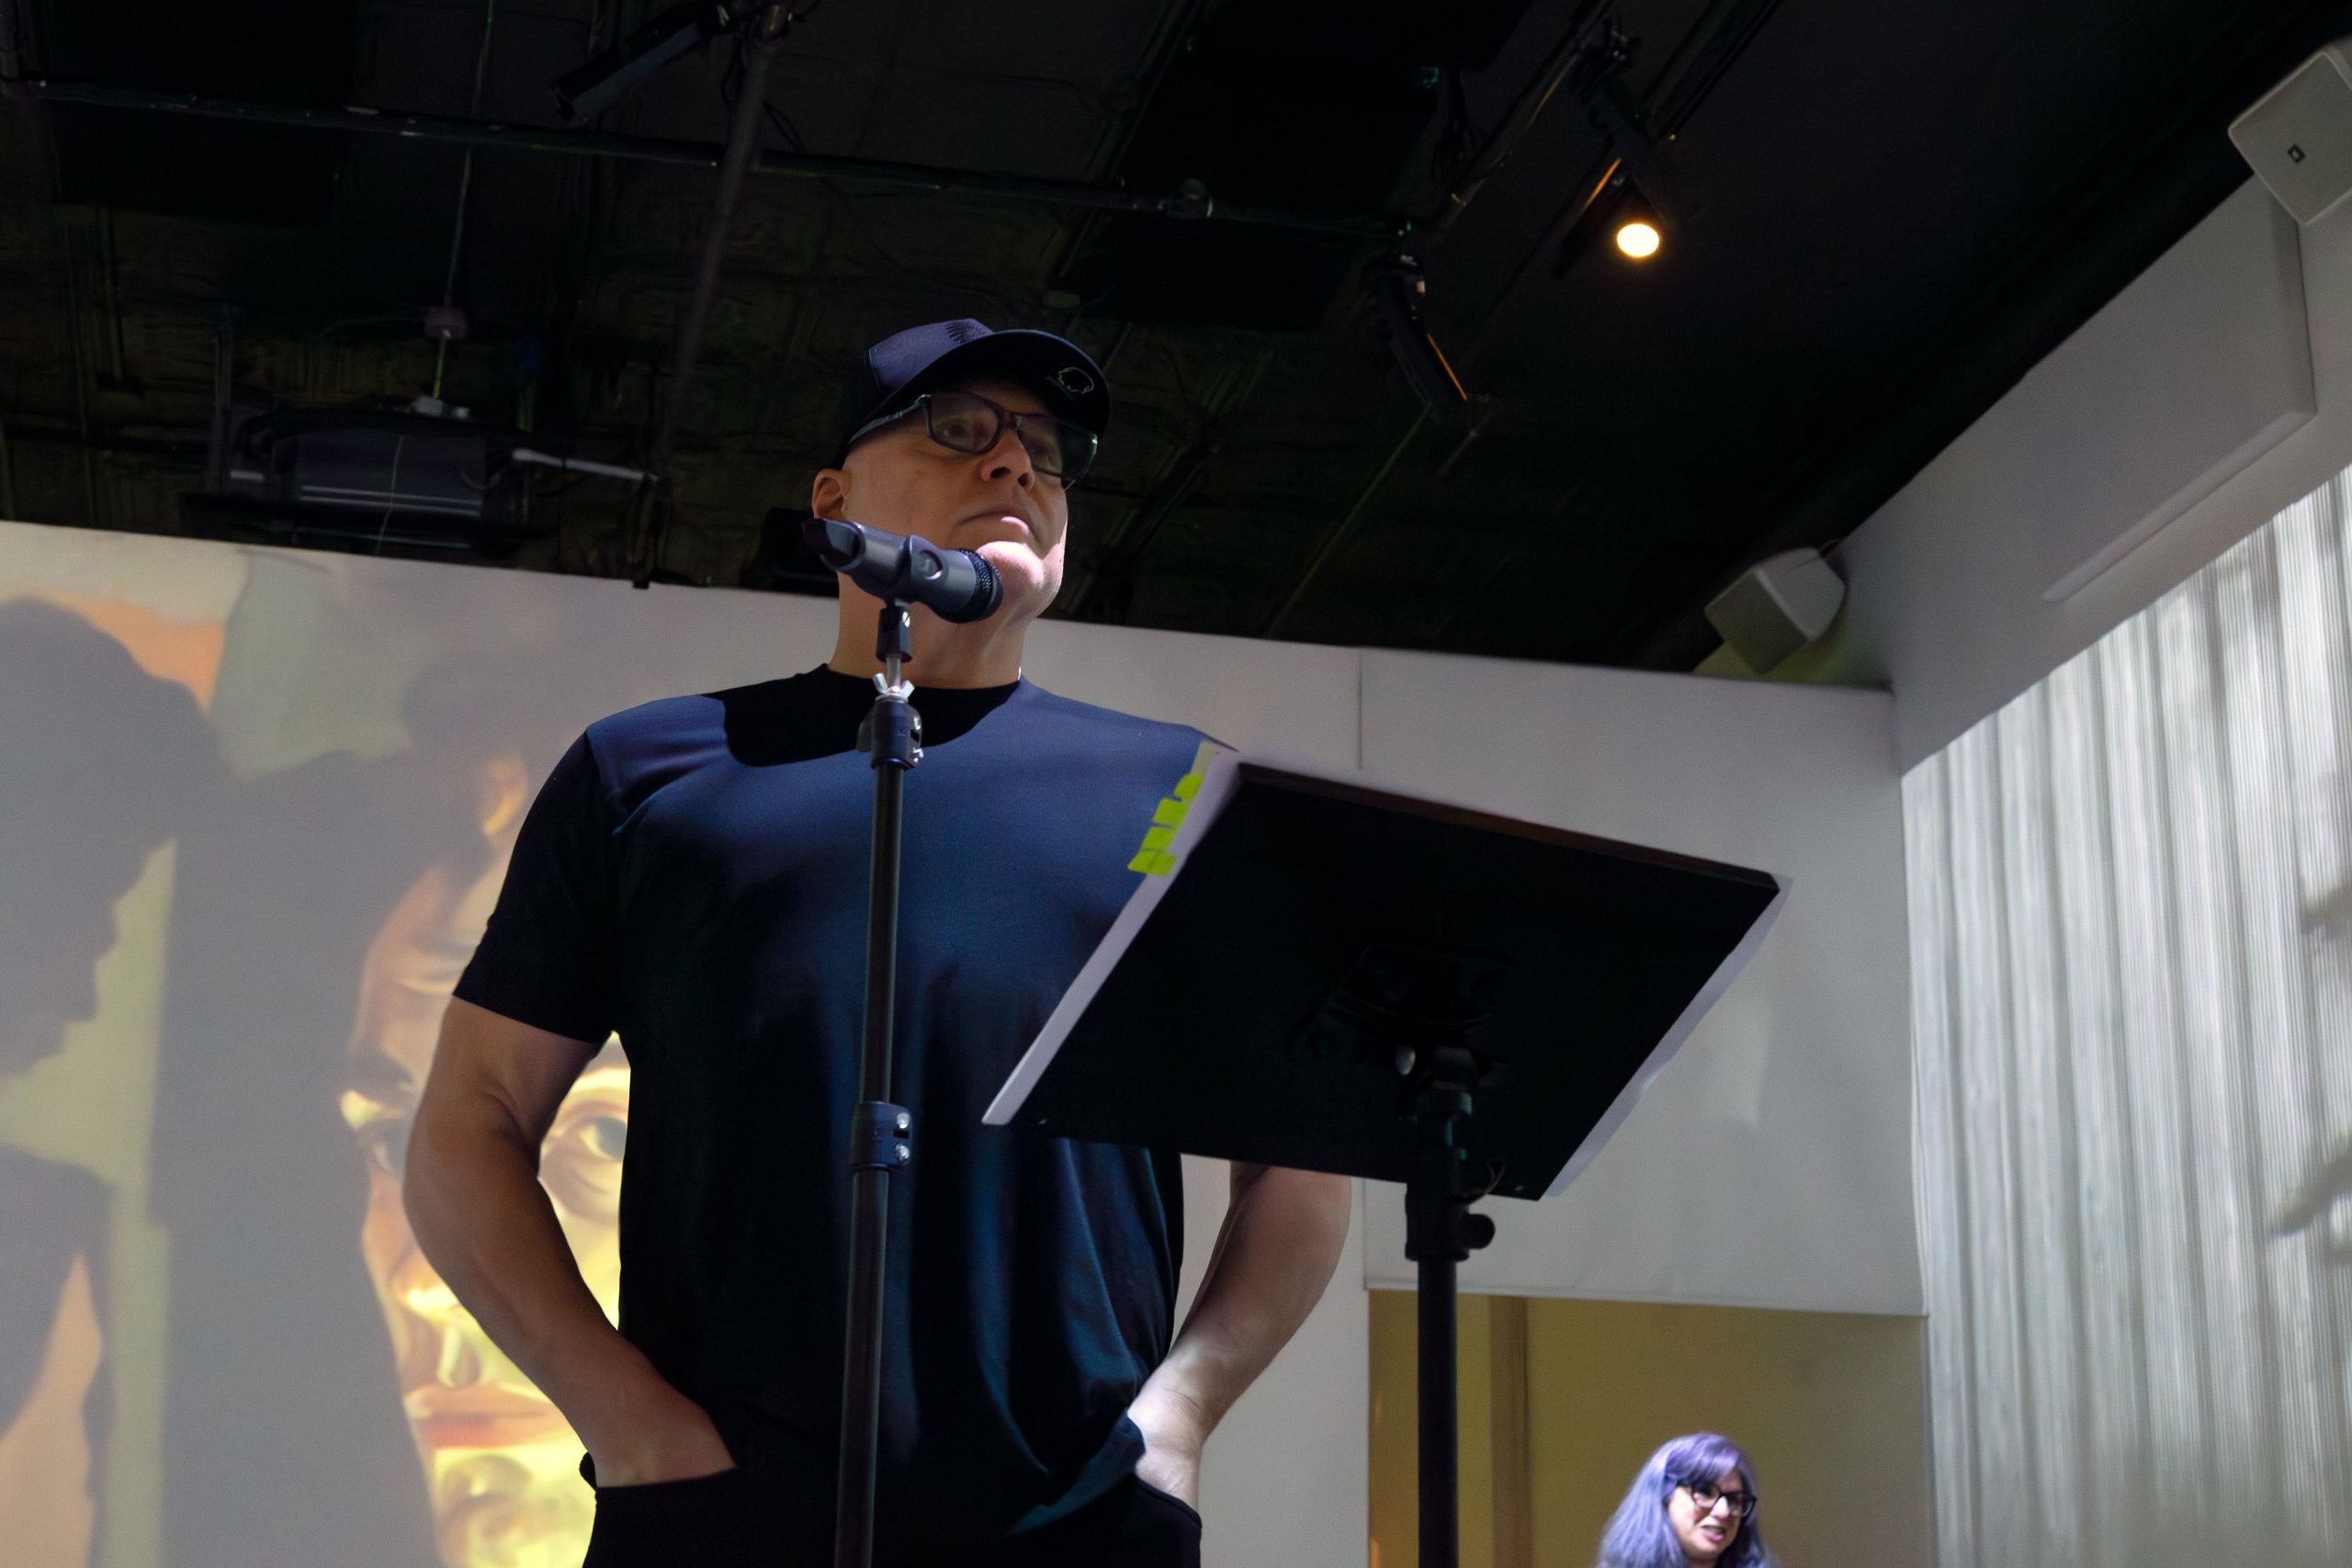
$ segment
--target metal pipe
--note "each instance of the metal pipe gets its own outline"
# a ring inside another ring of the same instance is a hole
[[[644,469],[546,453],[532,448],[517,447],[508,454],[509,461],[528,466],[541,467],[574,473],[641,483],[655,477]]]
[[[108,385],[119,389],[127,383],[121,315],[118,284],[118,260],[114,239],[114,221],[112,209],[101,206],[94,209],[94,220],[98,243],[101,289],[109,367]]]
[[[28,422],[21,411],[3,416],[9,420],[7,439],[11,449],[20,446],[51,447],[77,453],[86,446],[106,457],[159,460],[175,467],[200,468],[208,452],[204,442],[198,440],[134,436],[115,433],[92,435],[86,442],[71,427],[39,416]]]
[[[216,311],[213,414],[209,444],[211,489],[217,493],[225,493],[232,463],[231,445],[234,435],[233,418],[237,308],[223,304]]]
[[[1435,227],[1441,234],[1449,230],[1483,186],[1508,162],[1587,52],[1587,35],[1602,13],[1601,0],[1585,0],[1564,36],[1517,97],[1510,112],[1482,147],[1466,163],[1455,188],[1450,192]]]
[[[786,4],[763,5],[745,24],[743,67],[712,211],[695,276],[685,302],[668,390],[643,466],[655,476],[664,476],[677,429],[682,422],[724,260],[727,239],[746,174],[757,152],[766,116],[765,86],[791,17]],[[671,499],[658,479],[644,493],[634,586],[646,588],[660,562],[661,546],[672,509]]]
[[[670,139],[574,131],[355,107],[327,109],[98,86],[34,78],[0,83],[0,93],[23,101],[176,114],[269,126],[387,136],[413,141],[716,169],[725,162],[725,146]],[[1336,238],[1394,240],[1414,231],[1414,220],[1401,217],[1324,218],[1277,209],[1209,202],[1181,193],[1159,198],[1106,186],[878,161],[774,151],[759,153],[746,172],[764,177],[848,181],[1036,204],[1270,227]]]
[[[69,224],[62,229],[68,299],[67,328],[73,368],[77,429],[81,444],[86,525],[96,528],[100,523],[95,449],[92,440],[90,373],[84,336],[83,307],[73,230]]]
[[[1178,57],[1186,49],[1188,34],[1207,0],[1177,0],[1163,16],[1159,28],[1141,57],[1150,62],[1140,92],[1136,92],[1110,148],[1095,156],[1091,168],[1114,172],[1125,156]],[[1064,276],[1070,261],[1088,243],[1096,228],[1091,216],[1069,226],[1045,276],[1055,277]]]
[[[442,304],[446,310],[454,307],[457,282],[460,264],[476,149],[469,146],[463,152]],[[496,0],[485,0],[483,28],[469,103],[469,118],[480,113],[495,27]],[[450,337],[444,332],[437,346],[431,396],[438,400],[442,394]]]

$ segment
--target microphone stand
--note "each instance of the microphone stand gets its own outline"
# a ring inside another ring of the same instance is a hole
[[[900,667],[912,655],[910,609],[906,601],[887,599],[877,618],[876,652],[885,671],[875,678],[878,694],[858,737],[875,772],[865,1012],[858,1094],[850,1126],[851,1250],[834,1556],[834,1568],[868,1568],[872,1559],[890,1176],[911,1161],[911,1115],[890,1100],[904,776],[922,760],[921,724]]]

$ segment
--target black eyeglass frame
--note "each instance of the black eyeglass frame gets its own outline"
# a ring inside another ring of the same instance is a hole
[[[1075,485],[1091,468],[1099,451],[1100,434],[1051,413],[1018,413],[980,394],[956,388],[923,392],[900,408],[867,422],[852,433],[842,445],[844,453],[869,434],[877,433],[920,411],[923,413],[927,437],[946,449],[978,457],[995,449],[1009,424],[1037,471],[1056,479],[1066,490]],[[940,436],[932,419],[935,398],[948,395],[969,399],[993,411],[997,421],[983,446],[964,447]],[[1062,469],[1070,469],[1071,436],[1079,437],[1084,455],[1073,471],[1050,471],[1027,438],[1027,427],[1033,423],[1051,423],[1059,437]]]
[[[1713,1514],[1717,1503],[1727,1497],[1736,1496],[1739,1501],[1735,1511],[1743,1524],[1753,1518],[1758,1500],[1754,1493],[1744,1490],[1736,1494],[1725,1491],[1713,1483],[1687,1479],[1675,1483],[1677,1487],[1689,1493],[1702,1517]]]

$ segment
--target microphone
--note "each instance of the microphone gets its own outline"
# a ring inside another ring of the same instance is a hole
[[[925,605],[948,623],[966,623],[982,620],[998,609],[1003,591],[998,571],[977,552],[939,547],[918,536],[899,536],[854,522],[811,516],[803,525],[804,537],[825,566],[842,573],[864,591],[884,600]]]

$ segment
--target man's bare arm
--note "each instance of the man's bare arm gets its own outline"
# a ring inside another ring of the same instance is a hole
[[[687,1478],[725,1469],[733,1461],[707,1415],[663,1380],[643,1355],[610,1325],[580,1273],[537,1174],[541,1145],[564,1095],[597,1048],[538,1030],[460,1000],[452,1000],[410,1137],[403,1191],[412,1227],[424,1253],[492,1338],[566,1416],[595,1460],[599,1485]]]
[[[1328,1284],[1345,1242],[1351,1201],[1350,1179],[1327,1174],[1236,1163],[1232,1170],[1232,1199],[1198,1296],[1169,1354],[1129,1409],[1148,1445],[1140,1472],[1148,1482],[1196,1505],[1199,1455],[1210,1433],[1307,1317]]]

